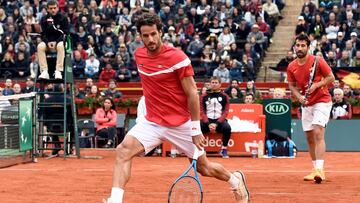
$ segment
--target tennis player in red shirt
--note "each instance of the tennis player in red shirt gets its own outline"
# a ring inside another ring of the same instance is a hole
[[[134,54],[138,70],[142,83],[147,113],[144,120],[138,123],[129,131],[124,140],[116,149],[116,161],[113,176],[113,186],[111,192],[111,196],[107,199],[106,203],[122,203],[124,192],[124,188],[130,177],[131,166],[132,158],[141,153],[147,153],[166,140],[176,146],[178,150],[184,153],[191,159],[196,147],[201,150],[197,163],[197,171],[204,176],[213,177],[220,180],[229,182],[235,196],[236,202],[248,202],[249,198],[249,193],[245,181],[244,175],[240,170],[232,173],[227,170],[220,164],[211,162],[207,159],[205,152],[202,150],[205,143],[205,139],[201,131],[200,124],[200,109],[199,98],[196,85],[193,78],[194,72],[189,59],[181,50],[170,46],[163,45],[161,41],[162,31],[162,24],[160,18],[156,15],[146,13],[141,16],[137,23],[137,29],[140,34],[145,46],[137,49]]]
[[[313,165],[313,171],[308,175],[304,177],[304,181],[314,181],[317,183],[321,183],[321,181],[325,180],[325,174],[323,169],[326,146],[324,137],[325,135],[325,128],[328,122],[332,105],[332,100],[327,85],[334,81],[334,76],[332,73],[331,69],[324,59],[320,57],[317,64],[312,85],[309,87],[310,72],[316,57],[308,53],[309,49],[310,41],[307,35],[300,34],[296,37],[295,44],[295,49],[297,58],[288,65],[287,73],[289,86],[292,93],[302,104],[302,127],[306,134],[309,150]]]

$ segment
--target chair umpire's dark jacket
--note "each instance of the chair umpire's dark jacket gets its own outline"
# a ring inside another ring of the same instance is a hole
[[[60,31],[55,30],[52,24],[48,19],[51,18],[53,19],[53,23],[56,28],[61,30],[66,34],[70,33],[69,32],[69,24],[68,20],[65,16],[60,13],[58,13],[54,16],[50,16],[52,15],[48,14],[41,19],[41,25],[42,31],[41,35],[42,39],[46,44],[49,42],[56,41],[57,43],[63,41],[63,35]]]

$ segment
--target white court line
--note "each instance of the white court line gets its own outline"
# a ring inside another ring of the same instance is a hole
[[[309,171],[307,170],[245,170],[247,169],[241,171],[251,173],[280,173],[305,173]],[[3,168],[5,169],[0,169],[0,171],[56,171],[63,171],[64,169],[65,168],[45,169],[41,169],[31,168],[27,169],[9,168]],[[111,171],[110,169],[102,168],[85,168],[81,169],[75,169],[75,171],[95,172],[100,172]],[[358,170],[345,171],[343,170],[325,170],[325,172],[330,173],[360,173],[360,171]],[[158,171],[178,172],[180,170],[178,169],[162,169]]]

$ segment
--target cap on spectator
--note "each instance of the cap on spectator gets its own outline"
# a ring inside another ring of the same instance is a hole
[[[338,32],[337,35],[338,36],[343,36],[343,33],[342,32]]]
[[[354,36],[357,37],[357,33],[355,32],[351,32],[350,36]]]
[[[172,30],[175,31],[175,28],[172,26],[170,26],[168,30]]]
[[[97,24],[96,23],[95,28],[101,28],[101,25]]]
[[[252,28],[258,28],[260,27],[256,24],[254,24],[253,23]]]
[[[220,64],[225,64],[225,62],[226,61],[222,60],[221,59]]]
[[[211,37],[216,37],[216,34],[215,33],[211,33],[210,36]]]
[[[298,20],[304,20],[304,16],[298,16]]]
[[[219,19],[216,15],[215,17],[214,15],[213,20],[219,20]]]

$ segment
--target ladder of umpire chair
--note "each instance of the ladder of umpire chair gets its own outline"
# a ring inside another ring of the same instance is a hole
[[[71,42],[70,38],[67,38],[67,45],[64,63],[63,80],[56,79],[42,80],[35,80],[35,84],[40,83],[40,89],[37,93],[36,112],[36,124],[37,146],[36,150],[42,154],[43,154],[44,150],[54,150],[59,151],[63,150],[63,158],[66,159],[67,155],[71,153],[71,150],[76,150],[75,151],[76,157],[80,158],[80,149],[78,135],[76,110],[75,101],[75,89],[72,69],[71,58],[72,51],[71,48]],[[48,108],[54,108],[54,107],[63,109],[63,115],[62,119],[51,119],[44,117],[44,111]],[[44,126],[45,121],[46,123],[55,122],[62,123],[62,133],[46,132],[45,133]],[[45,86],[50,83],[57,84],[64,84],[64,92],[45,92]],[[63,101],[58,103],[45,101],[45,94],[52,95],[63,95]],[[54,136],[63,137],[63,141],[55,141],[52,139],[48,142],[47,138],[53,138]],[[72,128],[70,128],[67,115],[71,114],[71,124]],[[70,98],[67,97],[68,87],[69,87]],[[70,110],[68,106],[70,102]],[[71,149],[70,146],[74,147]]]

